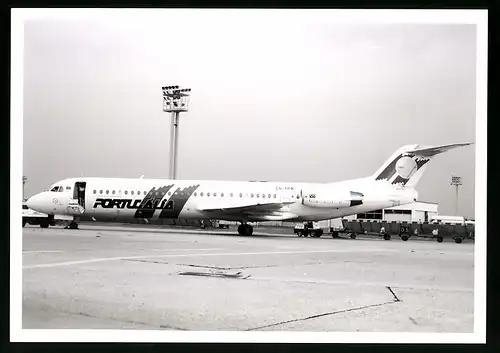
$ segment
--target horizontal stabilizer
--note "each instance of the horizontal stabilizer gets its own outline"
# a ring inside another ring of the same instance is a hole
[[[430,157],[447,151],[458,147],[467,146],[472,144],[474,143],[471,142],[467,143],[459,143],[439,146],[415,149],[413,150],[407,152],[413,154],[423,157]]]

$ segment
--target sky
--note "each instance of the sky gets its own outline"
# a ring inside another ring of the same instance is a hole
[[[70,177],[85,176],[167,178],[169,170],[170,114],[162,111],[162,86],[175,85],[192,89],[189,111],[180,115],[177,179],[294,181],[301,182],[332,182],[371,175],[401,146],[408,144],[437,145],[459,142],[475,142],[476,114],[476,26],[462,24],[337,24],[304,16],[277,16],[272,12],[241,12],[212,17],[210,11],[174,12],[164,11],[145,21],[117,17],[26,20],[24,28],[23,172],[28,178],[25,188],[25,198],[44,190],[55,181]],[[459,214],[474,218],[475,149],[473,145],[439,155],[429,165],[417,188],[421,201],[439,203],[439,214],[455,215],[455,190],[450,184],[452,173],[463,177],[459,193]]]

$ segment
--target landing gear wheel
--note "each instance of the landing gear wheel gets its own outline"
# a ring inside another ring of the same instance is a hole
[[[406,241],[410,238],[406,235],[402,235],[401,238],[403,241]]]
[[[441,237],[437,237],[437,241],[438,243],[442,243],[443,242],[443,238]]]
[[[333,233],[332,231],[332,238],[338,238],[339,237],[338,232],[334,231]]]
[[[48,228],[49,226],[49,224],[47,223],[41,223],[40,226],[42,228]]]
[[[69,229],[78,229],[78,224],[74,222],[73,222],[69,224]]]
[[[247,224],[242,224],[238,226],[238,233],[243,236],[251,236],[253,233],[253,227]]]
[[[314,236],[318,238],[322,236],[323,232],[323,230],[318,230],[314,232]]]
[[[459,244],[463,242],[461,241],[464,239],[460,238],[456,238],[454,239],[455,243]]]
[[[301,231],[298,231],[297,233],[298,237],[302,237],[303,235]]]
[[[356,239],[356,234],[355,233],[351,233],[350,236],[351,239]]]
[[[23,227],[25,227],[26,223],[25,219],[24,221],[23,219],[22,226]]]
[[[390,240],[391,238],[391,236],[387,234],[386,234],[383,236],[384,240]]]

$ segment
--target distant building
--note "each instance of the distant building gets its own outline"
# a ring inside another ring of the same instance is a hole
[[[344,217],[347,219],[378,220],[393,221],[411,221],[428,222],[430,219],[438,214],[438,204],[434,203],[418,201],[412,203],[374,211],[367,213],[358,214],[354,216]]]

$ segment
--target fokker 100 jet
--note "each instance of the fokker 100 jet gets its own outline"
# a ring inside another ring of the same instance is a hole
[[[330,183],[266,182],[235,181],[180,180],[134,178],[111,178],[93,177],[71,178],[58,181],[46,191],[37,194],[28,199],[26,204],[31,209],[48,214],[52,218],[56,215],[73,216],[73,220],[68,227],[75,230],[82,214],[100,220],[111,220],[124,221],[136,219],[185,219],[204,220],[215,219],[240,222],[238,229],[239,235],[252,235],[253,227],[248,223],[263,221],[288,221],[293,222],[326,220],[411,203],[418,199],[418,192],[414,189],[428,165],[429,161],[439,154],[454,148],[472,144],[470,143],[459,143],[432,147],[415,145],[407,145],[400,148],[372,175],[367,177]]]

